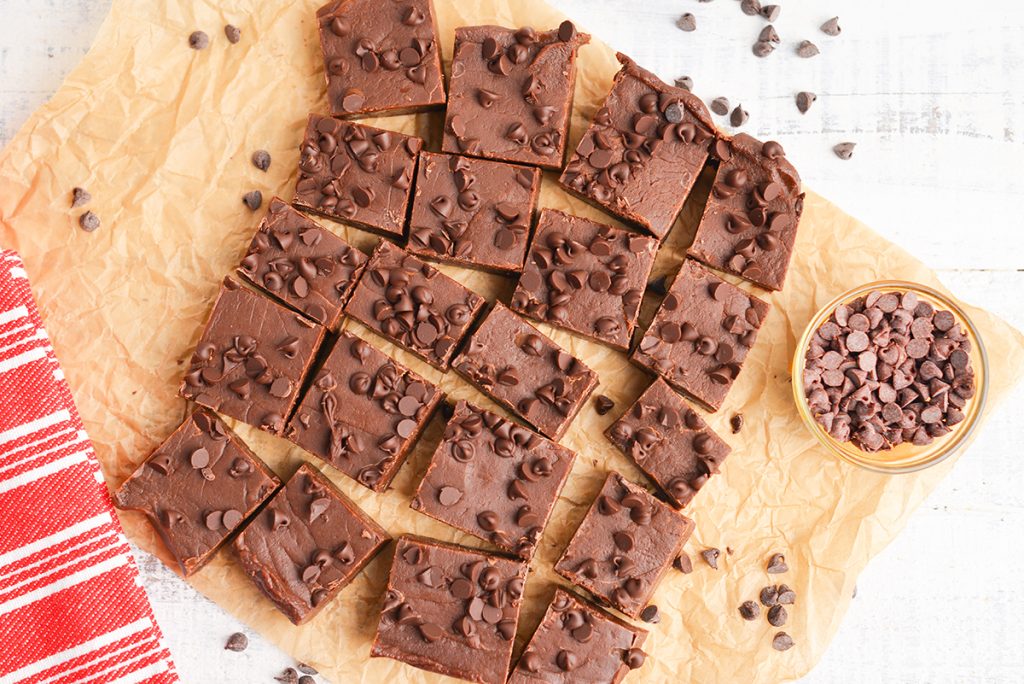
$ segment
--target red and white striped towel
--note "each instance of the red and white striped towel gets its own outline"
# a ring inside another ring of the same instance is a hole
[[[169,683],[179,681],[139,579],[137,569],[109,499],[97,461],[36,308],[22,262],[14,252],[0,250],[0,684]]]

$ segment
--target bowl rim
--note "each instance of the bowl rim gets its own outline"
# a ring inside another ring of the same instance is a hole
[[[989,367],[988,354],[979,330],[960,304],[947,295],[932,287],[911,281],[889,279],[873,281],[842,292],[816,311],[809,320],[797,342],[790,369],[794,400],[803,424],[830,453],[845,462],[873,472],[887,474],[904,474],[916,472],[938,465],[963,449],[975,433],[987,403]],[[866,457],[861,460],[843,450],[815,419],[808,406],[802,382],[803,369],[806,361],[806,350],[815,331],[835,307],[876,290],[888,290],[899,289],[913,292],[951,311],[966,328],[982,367],[975,372],[980,379],[976,388],[976,394],[971,400],[975,405],[973,415],[951,440],[939,446],[944,450],[934,458],[915,463],[886,465],[883,461]]]

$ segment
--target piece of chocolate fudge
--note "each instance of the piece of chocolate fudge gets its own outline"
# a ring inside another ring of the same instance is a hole
[[[599,600],[634,618],[638,617],[649,601],[663,575],[679,554],[694,528],[694,522],[615,472],[611,472],[597,497],[554,568],[555,572],[588,591]]]
[[[564,160],[575,88],[577,52],[591,37],[577,31],[571,22],[566,21],[556,30],[538,32],[530,28],[512,29],[495,26],[457,27],[442,150],[447,152],[527,164],[554,170],[560,169]]]
[[[399,238],[403,235],[417,158],[424,143],[421,139],[396,132],[311,114],[300,149],[299,173],[294,199],[295,205],[332,219],[352,224],[364,229]]]
[[[497,301],[493,308],[470,338],[465,348],[453,363],[453,368],[483,392],[552,439],[560,439],[598,383],[598,375],[582,362],[506,307]]]
[[[322,610],[390,540],[388,533],[343,494],[321,473],[305,462],[234,541],[233,546],[243,570],[263,593],[296,625],[305,623]]]
[[[410,223],[408,251],[424,257],[502,273],[521,272],[525,258],[533,215],[540,189],[541,173],[539,169],[453,155],[422,152],[421,155]]]
[[[463,402],[459,402],[412,502],[412,508],[485,540],[525,560],[532,558],[555,503],[575,460],[575,453],[511,421]]]
[[[763,143],[745,134],[739,134],[730,140],[718,140],[714,147],[714,153],[720,160],[715,182],[694,240],[687,254],[714,268],[735,274],[769,290],[781,290],[784,284],[803,208],[804,197],[798,172],[787,159],[781,145],[773,141]]]
[[[285,437],[372,490],[384,491],[394,478],[443,396],[440,390],[358,337],[342,330],[334,348],[317,374],[285,432]]]
[[[374,252],[354,293],[344,312],[396,344],[407,349],[440,370],[446,370],[450,364],[452,355],[486,301],[451,278],[385,240],[381,240]]]
[[[482,684],[504,684],[509,666],[528,569],[526,562],[406,534],[398,540],[371,657],[387,657],[421,669]]]
[[[278,198],[274,197],[238,269],[239,276],[330,329],[336,329],[342,315],[342,311],[369,257],[336,235],[305,216]]]
[[[201,405],[274,434],[280,434],[298,398],[299,392],[326,330],[304,316],[247,289],[229,275],[225,280],[194,352],[179,393]]]
[[[553,684],[570,684],[578,682],[618,684],[633,670],[640,668],[646,660],[646,655],[640,648],[646,639],[648,631],[633,626],[566,590],[557,588],[542,620],[508,679],[508,684],[535,684],[541,682]]]
[[[392,115],[420,111],[441,106],[446,102],[438,33],[431,0],[334,0],[317,10],[320,43],[324,61],[329,109],[334,116],[349,118],[373,115]]]
[[[718,472],[731,449],[682,398],[661,378],[657,378],[624,415],[606,430],[607,438],[635,462],[658,486],[669,498],[669,502],[678,508],[686,506],[712,475]]]
[[[113,500],[117,508],[139,510],[147,516],[186,577],[200,570],[240,524],[254,512],[281,484],[276,475],[212,412],[200,407],[184,421],[114,493]]]
[[[713,410],[719,409],[741,370],[743,363],[756,340],[758,332],[770,308],[768,304],[718,277],[688,258],[684,263],[650,326],[631,357],[635,362],[661,376],[672,386],[687,393]]]
[[[560,183],[565,189],[626,222],[637,225],[660,239],[666,237],[706,162],[716,129],[703,102],[687,90],[667,85],[624,55],[618,54],[622,68],[615,78],[613,88],[598,111],[561,176]]]
[[[524,272],[513,295],[511,305],[513,310],[549,324],[567,329],[621,350],[628,350],[642,299],[659,245],[657,240],[546,208],[541,212]]]

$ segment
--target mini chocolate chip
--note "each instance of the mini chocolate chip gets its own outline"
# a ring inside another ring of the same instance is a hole
[[[241,38],[241,30],[233,25],[229,24],[224,26],[224,32],[227,39],[231,44],[237,44]]]
[[[770,624],[775,627],[780,627],[784,625],[788,618],[788,614],[783,605],[776,605],[771,607],[768,611],[767,619]]]
[[[695,31],[697,27],[695,16],[691,13],[684,13],[676,20],[676,26],[681,30],[687,32]]]
[[[796,105],[799,111],[803,114],[807,112],[815,101],[816,101],[817,97],[815,93],[807,91],[802,91],[797,93],[796,98]]]
[[[759,36],[759,40],[771,43],[776,45],[780,43],[780,37],[773,25],[769,25],[763,28]]]
[[[840,35],[842,30],[840,26],[838,17],[836,16],[823,23],[820,28],[823,33],[834,37]]]
[[[72,193],[71,207],[74,208],[84,205],[91,201],[92,197],[90,193],[81,187],[74,187]]]
[[[796,52],[799,57],[804,58],[811,58],[820,54],[820,51],[816,45],[810,41],[804,40],[799,43]]]
[[[600,394],[595,397],[595,410],[600,415],[605,415],[611,411],[615,407],[615,402],[605,395]]]
[[[718,559],[720,555],[720,550],[712,547],[702,551],[701,555],[705,562],[713,569],[718,570]]]
[[[258,169],[265,172],[269,169],[271,162],[271,156],[268,151],[261,149],[255,151],[252,155],[251,160],[253,165]]]
[[[99,217],[93,211],[87,211],[79,217],[79,224],[82,230],[88,232],[92,232],[98,229],[101,224]]]
[[[249,641],[247,636],[241,632],[236,632],[229,637],[224,647],[225,650],[236,652],[240,652],[245,651],[248,646]]]
[[[441,504],[445,506],[450,506],[454,505],[460,501],[462,497],[462,492],[455,487],[447,486],[441,488],[438,494],[438,499]]]
[[[724,116],[728,114],[730,106],[729,100],[725,97],[718,97],[711,101],[710,107],[711,111],[717,115]]]
[[[838,144],[833,147],[833,151],[837,157],[843,160],[848,160],[852,157],[856,143],[850,142],[844,142]]]
[[[244,204],[251,210],[254,211],[258,210],[262,204],[263,199],[261,191],[255,190],[245,194],[242,199]]]
[[[775,553],[770,558],[767,565],[766,570],[768,574],[781,574],[789,571],[789,569],[786,563],[784,555],[780,553]]]
[[[757,40],[752,47],[752,52],[756,57],[763,58],[771,54],[775,49],[775,45],[771,42],[767,40]]]
[[[643,621],[652,624],[656,624],[660,622],[660,613],[657,605],[651,604],[644,608],[640,616]]]
[[[791,637],[786,632],[779,632],[774,637],[772,643],[773,648],[778,651],[786,651],[793,647],[795,643]]]
[[[681,552],[673,562],[673,567],[684,574],[690,574],[692,571],[692,562],[688,555],[684,552]]]
[[[743,13],[749,16],[756,16],[760,14],[762,8],[759,0],[741,0],[740,8]]]
[[[781,11],[781,6],[772,4],[774,5],[764,5],[761,9],[761,15],[770,22],[775,22],[779,18]]]
[[[732,111],[730,115],[730,122],[733,127],[741,127],[749,120],[749,114],[741,105],[737,105]]]
[[[205,32],[197,30],[190,34],[188,41],[190,47],[195,50],[201,50],[206,49],[209,45],[209,37]]]

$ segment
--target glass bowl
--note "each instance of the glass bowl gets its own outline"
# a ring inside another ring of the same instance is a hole
[[[792,382],[795,401],[804,424],[827,450],[844,461],[873,471],[893,474],[915,472],[942,462],[966,444],[974,432],[985,404],[988,391],[988,361],[986,352],[977,329],[965,312],[945,295],[933,289],[916,283],[901,281],[877,281],[843,293],[818,311],[807,326],[797,345],[792,365]],[[841,442],[832,437],[816,420],[809,407],[803,384],[803,374],[807,351],[814,333],[831,315],[837,306],[849,303],[872,292],[912,292],[938,310],[949,310],[961,326],[971,343],[970,361],[975,373],[975,394],[963,407],[964,419],[952,428],[950,433],[934,439],[931,444],[920,446],[909,443],[902,443],[889,450],[874,452],[863,451],[852,442]]]

